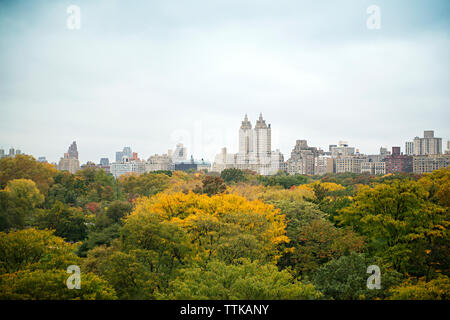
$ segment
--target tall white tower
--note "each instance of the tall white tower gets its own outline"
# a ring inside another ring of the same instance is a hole
[[[249,123],[247,115],[246,113],[244,120],[241,125],[239,132],[239,154],[243,155],[247,155],[251,152],[253,152],[253,135],[252,126],[250,122]]]
[[[267,157],[271,155],[271,131],[270,124],[267,126],[265,120],[263,120],[262,113],[260,113],[259,118],[256,123],[254,130],[253,149],[257,156],[258,157]]]

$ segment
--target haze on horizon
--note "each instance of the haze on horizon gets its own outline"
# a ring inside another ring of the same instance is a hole
[[[280,149],[287,161],[297,139],[306,139],[309,145],[326,149],[342,139],[366,154],[378,153],[380,147],[404,146],[404,142],[423,135],[423,130],[433,130],[445,143],[450,136],[448,121],[450,114],[450,2],[445,0],[424,1],[344,0],[297,1],[239,0],[218,1],[180,0],[127,1],[123,0],[17,1],[0,1],[0,148],[7,150],[12,146],[36,157],[45,155],[50,162],[59,160],[72,142],[76,139],[81,162],[98,161],[102,156],[114,161],[115,153],[128,145],[143,158],[175,148],[176,143],[183,142],[193,156],[210,160],[225,146],[231,152],[237,152],[239,126],[246,112],[253,126],[260,112],[272,127],[272,149]],[[67,9],[72,4],[81,8],[81,30],[69,30],[66,25]],[[372,4],[381,8],[381,30],[371,30],[366,27],[367,9]]]

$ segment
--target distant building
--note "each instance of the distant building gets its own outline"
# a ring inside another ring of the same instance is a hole
[[[6,157],[4,149],[0,149],[0,159],[4,158],[5,157]]]
[[[314,170],[314,174],[317,175],[321,175],[329,173],[333,173],[335,171],[334,164],[334,160],[332,157],[323,155],[325,156],[319,156],[315,158]]]
[[[442,138],[434,137],[434,131],[430,130],[426,130],[428,131],[424,131],[424,138],[415,137],[413,142],[414,146],[413,154],[416,155],[442,154]]]
[[[240,126],[239,133],[239,151],[235,154],[227,154],[225,147],[221,153],[216,156],[215,161],[212,167],[215,172],[220,172],[225,168],[235,168],[243,170],[249,170],[254,171],[262,175],[270,175],[275,174],[281,170],[285,170],[284,158],[282,153],[278,150],[272,152],[271,137],[271,125],[266,123],[261,113],[254,127],[254,129],[246,114]]]
[[[122,151],[120,151],[116,152],[116,157],[115,161],[119,163],[122,162],[122,158],[125,156],[129,158],[130,160],[133,157],[131,148],[129,147],[124,147]]]
[[[367,157],[358,155],[354,155],[352,156],[340,156],[336,158],[335,159],[335,167],[336,173],[343,173],[347,172],[356,173],[361,173],[361,164],[366,161],[367,161]]]
[[[392,147],[392,154],[387,156],[385,159],[386,173],[406,172],[412,172],[413,170],[413,160],[412,156],[408,155],[403,155],[400,151],[400,147]]]
[[[64,157],[60,159],[57,168],[62,171],[68,171],[73,174],[77,172],[80,168],[80,164],[78,158],[78,154],[76,142],[74,141],[69,147],[68,152],[64,153]]]
[[[164,154],[160,155],[156,154],[154,155],[149,157],[149,158],[145,164],[145,171],[148,172],[163,170],[165,171],[168,170],[173,170],[174,166],[172,161],[172,157],[168,154]]]
[[[124,174],[132,173],[141,174],[145,172],[145,162],[143,161],[130,160],[130,158],[126,156],[123,156],[121,162],[115,162],[110,165],[110,173],[116,178],[117,178]]]
[[[176,148],[172,155],[172,160],[174,163],[186,161],[187,159],[187,148],[184,147],[183,144],[179,143],[181,144],[177,144]]]
[[[211,163],[207,162],[202,159],[199,161],[194,160],[192,156],[191,157],[190,161],[179,162],[174,164],[174,169],[177,170],[182,171],[186,171],[190,170],[199,171],[203,170],[210,171],[211,169]]]
[[[109,166],[110,162],[109,164],[109,159],[107,158],[101,158],[100,161],[100,166]]]
[[[41,156],[39,157],[38,157],[37,161],[43,163],[47,163],[48,162],[45,156]]]
[[[287,173],[292,174],[315,175],[315,167],[316,163],[315,160],[319,155],[319,150],[315,147],[309,147],[306,140],[297,140],[293,150],[292,150],[290,159],[287,162]]]
[[[433,171],[438,169],[450,167],[450,154],[442,154],[440,155],[415,155],[413,158],[413,172],[419,174],[425,173],[429,173]]]
[[[373,175],[383,175],[386,173],[385,162],[383,161],[373,161],[370,159],[367,160],[369,161],[365,161],[361,163],[361,173],[367,173]]]
[[[68,153],[64,153],[64,157],[60,159],[57,168],[62,171],[68,171],[73,174],[75,174],[80,168],[80,164],[78,159],[72,158],[70,157]]]
[[[412,156],[414,153],[414,142],[410,141],[406,141],[408,142],[405,142],[405,154],[408,155]]]
[[[69,157],[71,158],[78,159],[78,153],[76,141],[72,141],[74,142],[69,146],[68,153]]]
[[[355,154],[355,148],[353,147],[349,147],[347,142],[345,141],[339,141],[339,146],[330,146],[331,156],[333,157],[344,156],[342,157],[351,156]]]

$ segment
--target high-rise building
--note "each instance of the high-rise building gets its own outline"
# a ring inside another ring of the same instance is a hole
[[[403,155],[400,151],[400,147],[392,147],[392,153],[393,154],[386,156],[385,161],[386,173],[407,172],[412,172],[413,170],[413,160],[412,156],[408,155]]]
[[[178,143],[175,150],[172,154],[172,160],[174,163],[186,161],[187,159],[187,148],[182,145],[184,144]]]
[[[0,159],[4,158],[6,156],[5,153],[4,149],[0,149]]]
[[[405,154],[408,155],[413,155],[414,153],[414,142],[410,141],[406,141],[408,142],[405,142]]]
[[[413,154],[416,155],[442,154],[442,138],[434,137],[434,131],[430,130],[426,130],[428,131],[424,131],[424,138],[415,137],[413,143],[414,144],[413,149]]]
[[[76,142],[74,141],[69,147],[68,152],[64,153],[64,157],[60,159],[57,168],[62,171],[68,171],[73,174],[77,172],[80,168],[80,164],[78,158],[78,154]]]
[[[315,167],[316,163],[315,160],[319,155],[319,150],[315,147],[309,147],[306,140],[297,140],[293,150],[292,150],[290,159],[287,162],[287,170],[289,174],[294,174],[315,175]]]
[[[329,173],[333,173],[335,171],[334,164],[334,160],[331,156],[325,155],[319,155],[319,156],[315,158],[315,162],[314,173],[316,175],[321,175]]]
[[[69,157],[71,158],[78,159],[78,153],[76,141],[72,141],[74,142],[69,146],[68,153]]]
[[[236,168],[244,170],[251,170],[263,175],[275,174],[280,170],[285,170],[284,159],[282,154],[279,150],[275,151],[271,151],[271,125],[266,123],[261,113],[253,129],[251,124],[246,114],[240,126],[239,133],[239,149],[238,154],[228,155],[226,149],[222,149],[222,153],[217,155],[212,169],[219,172],[225,168]]]
[[[109,166],[109,159],[107,158],[101,158],[100,161],[100,165],[103,166]]]
[[[130,147],[124,147],[122,151],[120,151],[116,152],[115,162],[122,162],[123,157],[125,156],[129,158],[132,158],[132,151]]]
[[[345,141],[339,141],[339,145],[337,146],[330,146],[331,150],[330,149],[332,157],[345,156],[351,156],[355,154],[355,148],[353,147],[349,147],[347,142]]]
[[[173,170],[174,168],[172,160],[172,157],[167,154],[164,154],[160,155],[156,154],[154,155],[149,157],[149,158],[145,164],[145,171],[147,172],[163,170]]]

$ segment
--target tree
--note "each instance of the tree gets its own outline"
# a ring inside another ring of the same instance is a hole
[[[292,299],[317,299],[322,296],[312,285],[303,283],[295,279],[287,270],[279,271],[275,265],[271,264],[261,264],[243,259],[236,264],[227,264],[223,262],[215,260],[209,262],[204,268],[195,266],[184,269],[180,272],[180,276],[173,280],[166,291],[159,294],[157,298],[166,299],[177,299],[190,300],[195,299],[204,300],[208,299],[223,300],[233,300],[237,299],[241,300]]]
[[[235,182],[233,183],[241,182],[245,181],[245,175],[244,171],[239,169],[233,168],[226,168],[228,169],[224,169],[221,173],[220,176],[226,183],[230,183]]]
[[[150,196],[160,192],[166,189],[169,185],[170,178],[168,175],[161,173],[145,173],[138,175],[134,174],[122,175],[118,180],[119,184],[123,191],[127,194],[129,199],[133,199],[139,196]]]
[[[105,208],[106,215],[113,223],[117,223],[121,221],[122,217],[123,218],[131,212],[133,208],[132,204],[128,202],[122,201],[117,201],[119,200],[112,202],[109,206]]]
[[[76,208],[70,207],[58,201],[57,200],[51,209],[44,210],[36,217],[35,226],[41,229],[51,229],[55,230],[55,235],[62,237],[68,241],[76,242],[84,240],[87,236],[88,228],[88,224],[94,219],[82,211],[81,208]]]
[[[16,179],[29,179],[34,181],[37,187],[43,195],[47,195],[50,186],[53,182],[53,178],[58,172],[54,167],[54,166],[47,163],[41,163],[35,160],[32,156],[26,155],[17,155],[14,157],[7,157],[0,160],[0,188],[5,188],[8,182],[8,181]]]
[[[157,274],[151,272],[133,251],[129,252],[123,252],[114,246],[110,247],[101,246],[95,248],[88,253],[87,257],[83,262],[82,269],[96,274],[107,280],[108,284],[112,286],[120,299],[131,299],[135,300],[140,299],[150,299],[154,298],[153,293],[157,287]]]
[[[352,252],[361,252],[364,247],[364,242],[362,237],[357,235],[350,229],[336,228],[333,224],[326,220],[322,219],[317,219],[312,221],[308,224],[292,233],[292,251],[288,256],[294,269],[300,274],[304,276],[310,274],[316,270],[322,265],[334,258],[338,258],[344,255],[347,255]]]
[[[10,181],[9,180],[5,189],[0,191],[0,231],[6,231],[13,228],[20,229],[32,223],[35,213],[35,208],[44,202],[44,197],[37,188],[34,181],[27,179],[15,179]]]
[[[32,271],[28,270],[19,271],[14,273],[0,275],[0,299],[3,300],[99,300],[107,299],[105,300],[118,299],[113,289],[109,286],[107,282],[94,274],[83,272],[81,276],[81,289],[68,289],[66,283],[69,276],[65,270],[51,269],[53,270],[36,270]]]
[[[407,280],[399,286],[393,288],[389,291],[392,295],[389,299],[396,300],[450,300],[450,281],[449,277],[445,276],[441,276],[428,282],[423,279],[415,280],[417,279],[409,279]]]
[[[53,235],[53,231],[30,229],[26,229],[7,233],[0,232],[0,274],[13,273],[22,270],[48,269],[61,268],[65,269],[70,265],[79,263],[79,259],[74,253],[76,245],[67,243],[61,238]]]
[[[286,243],[288,239],[285,234],[285,225],[284,216],[272,206],[257,200],[251,201],[237,195],[219,194],[211,197],[192,193],[187,194],[179,193],[169,195],[159,194],[151,198],[142,198],[137,200],[136,207],[132,214],[126,217],[125,230],[130,223],[140,228],[156,220],[155,215],[159,216],[166,223],[179,227],[186,232],[198,259],[207,260],[217,255],[224,246],[230,249],[228,244],[232,239],[241,234],[251,235],[259,245],[251,247],[258,252],[259,260],[277,260],[280,255],[278,247],[280,243]],[[255,256],[255,251],[251,250],[247,251],[241,248],[234,249],[248,257]],[[141,234],[138,228],[135,233]],[[241,242],[244,246],[246,242]]]
[[[379,298],[383,299],[389,296],[389,289],[401,282],[401,275],[384,267],[379,258],[372,258],[364,254],[354,252],[349,255],[342,256],[338,259],[334,259],[320,267],[314,274],[312,278],[312,282],[319,291],[323,293],[327,299],[343,300],[372,299]],[[367,279],[371,276],[367,272],[367,268],[371,265],[376,265],[380,267],[381,271],[380,280],[381,278],[381,289],[367,289]]]
[[[378,184],[373,187],[365,186],[355,196],[351,205],[343,209],[337,219],[341,224],[353,226],[356,231],[367,236],[370,253],[381,257],[398,271],[404,273],[417,276],[426,276],[428,280],[440,272],[448,273],[449,257],[449,237],[448,233],[449,219],[448,210],[427,200],[428,194],[421,184],[415,181],[407,180],[396,180],[385,184]]]
[[[202,180],[202,185],[201,187],[197,187],[193,190],[195,193],[199,193],[206,194],[210,196],[217,194],[222,193],[226,190],[226,186],[223,180],[219,177],[209,176],[205,176]]]

